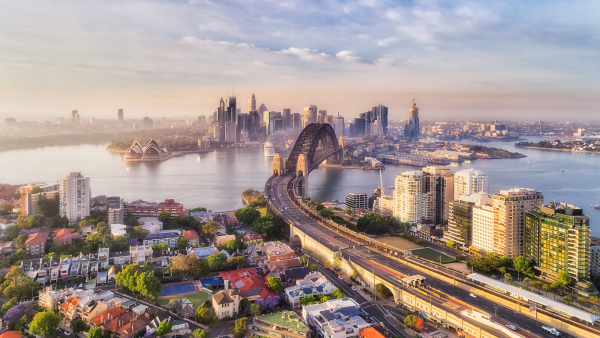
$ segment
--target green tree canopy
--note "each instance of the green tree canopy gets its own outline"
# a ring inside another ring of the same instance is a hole
[[[188,240],[184,237],[183,236],[179,238],[178,243],[178,248],[181,249],[186,249],[188,246]]]
[[[239,209],[235,212],[235,216],[238,220],[239,221],[245,224],[252,225],[256,219],[258,219],[261,215],[261,213],[253,207],[247,206],[247,207]]]
[[[275,277],[271,277],[267,279],[267,283],[268,282],[270,288],[278,295],[282,293],[283,291],[283,286],[279,278]]]
[[[84,331],[87,330],[88,327],[84,321],[80,319],[76,319],[70,322],[70,327],[75,333],[79,333]]]
[[[331,297],[332,299],[336,299],[343,298],[344,296],[342,289],[338,287],[338,288],[331,293]]]
[[[313,272],[317,271],[318,269],[318,265],[316,264],[311,264],[310,266],[310,270]]]
[[[196,309],[196,320],[200,323],[206,325],[212,323],[213,319],[213,314],[212,310],[205,306],[201,306]]]
[[[252,229],[256,232],[262,235],[267,240],[276,238],[280,236],[281,232],[281,228],[279,225],[279,223],[275,217],[271,215],[267,215],[258,218],[254,221]]]
[[[526,257],[522,256],[517,256],[513,261],[514,267],[516,270],[521,272],[530,276],[534,275],[533,269],[531,267],[531,263]]]
[[[165,321],[167,320],[160,322],[159,326],[158,327],[155,332],[156,335],[160,337],[166,336],[167,334],[171,333],[172,325],[173,324],[169,321]]]
[[[230,329],[230,331],[234,336],[236,338],[242,338],[248,328],[248,318],[244,317],[239,319],[238,318],[235,322],[235,326],[234,327]]]
[[[162,211],[159,215],[158,220],[159,218],[159,221],[163,222],[163,224],[167,223],[171,218],[171,214],[167,211]]]
[[[254,303],[250,305],[249,311],[252,316],[257,316],[261,315],[262,311],[261,305]]]
[[[203,329],[197,329],[195,330],[194,330],[191,336],[191,338],[206,338],[210,337],[211,332],[207,330]]]
[[[367,213],[358,219],[357,223],[357,227],[360,232],[366,232],[372,234],[380,234],[385,233],[389,231],[389,224],[382,218],[380,214],[376,213]]]
[[[103,338],[103,336],[102,327],[95,327],[97,328],[93,328],[88,331],[88,338]]]
[[[210,239],[214,238],[218,228],[218,224],[215,222],[211,221],[206,223],[201,227],[201,231],[205,238]]]
[[[50,337],[55,336],[57,329],[61,319],[58,315],[53,312],[45,311],[39,313],[35,315],[31,323],[30,330],[33,334],[39,335],[43,337]]]

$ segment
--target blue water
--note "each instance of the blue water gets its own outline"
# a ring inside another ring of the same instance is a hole
[[[217,211],[234,210],[243,206],[240,196],[243,190],[250,188],[262,191],[270,172],[272,158],[265,158],[262,149],[224,149],[200,155],[187,155],[159,163],[122,163],[120,154],[105,152],[105,145],[82,145],[78,146],[62,146],[0,152],[0,183],[22,184],[37,181],[54,181],[76,170],[91,178],[92,195],[117,195],[129,201],[139,199],[157,201],[172,198],[190,208],[201,206]],[[490,178],[490,193],[517,187],[533,188],[543,192],[546,202],[555,201],[566,202],[584,208],[584,212],[591,217],[592,235],[600,237],[600,210],[590,209],[591,205],[600,204],[600,186],[598,182],[600,163],[600,155],[515,148],[512,143],[492,142],[485,145],[519,152],[529,157],[518,159],[488,160],[477,160],[448,167],[455,171],[473,167],[487,173]],[[347,169],[322,168],[311,172],[309,179],[309,195],[316,200],[343,200],[349,192],[363,192],[370,195],[379,184],[379,172]],[[388,165],[382,173],[384,186],[394,186],[395,175],[404,171],[418,169],[414,167]],[[538,141],[540,137],[530,137],[530,141]]]

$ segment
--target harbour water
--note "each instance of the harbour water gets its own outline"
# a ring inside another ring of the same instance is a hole
[[[21,184],[34,181],[53,181],[66,176],[69,172],[78,171],[91,178],[92,195],[116,195],[129,200],[140,199],[156,201],[172,198],[190,208],[201,206],[214,210],[234,210],[243,206],[240,196],[243,190],[250,188],[262,191],[270,173],[272,157],[264,157],[264,148],[254,148],[220,149],[210,153],[187,155],[156,163],[124,163],[121,159],[122,155],[105,151],[106,144],[93,145],[88,144],[77,146],[60,146],[0,152],[0,183]],[[520,159],[479,160],[449,166],[454,171],[473,167],[487,173],[490,178],[490,193],[517,187],[533,188],[542,191],[546,202],[555,200],[580,206],[591,217],[592,235],[600,237],[600,210],[591,209],[591,205],[600,204],[600,185],[599,181],[600,155],[515,148],[512,143],[492,142],[483,145],[519,152],[528,156]],[[309,195],[316,200],[343,200],[349,192],[363,192],[370,195],[379,184],[379,171],[348,170],[333,168],[320,168],[311,173],[309,179]],[[388,165],[382,173],[384,186],[393,186],[395,175],[407,170],[419,170],[415,167]],[[541,138],[528,137],[535,142]],[[392,190],[386,189],[386,193],[391,194]],[[466,140],[461,143],[474,143]]]

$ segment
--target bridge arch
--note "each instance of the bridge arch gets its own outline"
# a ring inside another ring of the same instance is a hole
[[[297,170],[298,159],[301,154],[304,154],[307,165],[308,171],[311,171],[327,158],[331,156],[333,152],[341,150],[338,140],[331,125],[320,123],[311,123],[305,127],[299,136],[287,160],[285,169],[287,173],[292,173]],[[308,176],[308,172],[304,172],[304,176]]]

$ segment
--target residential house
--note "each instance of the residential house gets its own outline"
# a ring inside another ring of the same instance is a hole
[[[279,242],[267,242],[263,244],[264,249],[264,253],[269,261],[274,261],[291,259],[296,257],[295,252],[287,245],[283,243]]]
[[[343,338],[358,337],[361,330],[372,326],[372,324],[366,321],[361,311],[360,306],[354,299],[348,298],[343,298],[339,299],[333,299],[323,303],[302,307],[302,315],[307,324],[314,329],[317,337]]]
[[[109,263],[109,256],[110,252],[109,248],[100,248],[98,251],[98,267],[101,269],[105,269],[108,267]]]
[[[199,241],[199,237],[196,231],[192,230],[188,231],[183,231],[183,235],[188,241],[188,245],[192,247],[195,242],[198,246],[200,244]]]
[[[52,240],[53,240],[53,243],[67,244],[71,244],[72,242],[73,236],[69,236],[77,231],[73,228],[62,228],[64,229],[55,230],[55,235]]]
[[[221,236],[216,236],[214,239],[214,245],[217,246],[222,246],[227,242],[231,240],[235,240],[236,239],[235,235],[223,235]]]
[[[82,229],[82,236],[84,239],[88,237],[86,236],[93,234],[97,234],[97,231],[96,226],[92,225],[87,225],[89,226],[84,226]]]
[[[309,275],[310,275],[312,271],[309,267],[299,267],[297,268],[287,269],[280,273],[280,279],[285,286],[292,286],[297,284],[297,281],[304,279]]]
[[[168,247],[175,248],[178,246],[179,235],[171,232],[160,232],[155,234],[151,234],[144,238],[143,243],[145,245],[151,245],[155,244],[166,243]]]
[[[108,272],[106,271],[100,271],[97,276],[96,280],[96,284],[98,285],[102,285],[107,283],[108,281]]]
[[[141,316],[131,320],[115,330],[114,333],[118,335],[123,338],[132,338],[136,336],[136,334],[142,330],[150,323],[151,319],[145,316]]]
[[[25,243],[25,248],[28,254],[28,258],[36,258],[43,257],[45,253],[46,242],[48,238],[49,234],[48,232],[37,232],[39,233],[30,234],[27,239]]]
[[[24,337],[24,336],[21,331],[6,331],[0,334],[0,338],[20,338]]]
[[[121,267],[117,266],[113,266],[108,270],[107,275],[107,284],[115,284],[116,282],[116,274],[118,274],[122,269]]]
[[[122,252],[110,252],[109,255],[109,265],[119,265],[130,264],[131,260],[130,252],[128,251],[124,251]]]
[[[124,224],[112,224],[110,225],[111,233],[114,236],[126,236],[127,232],[126,231],[126,225]]]
[[[213,246],[209,247],[195,248],[188,248],[187,251],[189,253],[195,253],[199,260],[200,259],[204,259],[208,257],[213,254],[217,254],[220,252]]]
[[[247,244],[253,244],[258,243],[258,242],[263,240],[263,236],[260,234],[248,234],[242,238],[242,241]]]
[[[172,322],[172,326],[171,328],[172,332],[176,335],[181,335],[191,333],[191,331],[189,325],[186,321],[179,320],[175,320]]]
[[[285,296],[288,303],[293,307],[299,307],[301,298],[312,295],[328,295],[338,288],[333,284],[324,276],[317,272],[314,273],[309,275],[305,279],[297,281],[295,286],[289,287],[284,290]]]
[[[146,326],[146,332],[154,333],[159,326],[161,322],[167,321],[171,321],[171,316],[165,313],[162,313],[157,316],[151,320],[151,322],[147,325]]]
[[[151,261],[153,250],[150,245],[139,245],[137,246],[130,246],[130,251],[129,249],[131,263],[134,264],[138,263],[142,267],[146,261]]]
[[[220,320],[226,317],[232,317],[239,312],[239,308],[241,299],[239,289],[230,289],[228,290],[224,290],[214,293],[212,298],[212,303],[214,312]]]
[[[270,296],[276,296],[277,294],[271,290],[263,278],[259,277],[255,269],[253,268],[248,268],[232,271],[224,272],[220,272],[221,277],[223,278],[226,290],[230,288],[238,289],[241,297],[246,298],[251,301],[258,299],[265,299]]]
[[[143,305],[138,305],[138,306],[132,309],[133,313],[137,315],[137,316],[141,316],[142,315],[147,311],[148,307],[149,306]]]
[[[267,261],[263,268],[271,272],[277,271],[278,272],[282,272],[287,269],[293,268],[297,268],[302,266],[300,258],[295,258],[277,261]]]
[[[12,253],[17,251],[17,248],[13,241],[8,241],[0,244],[0,253],[3,254],[8,255]]]

